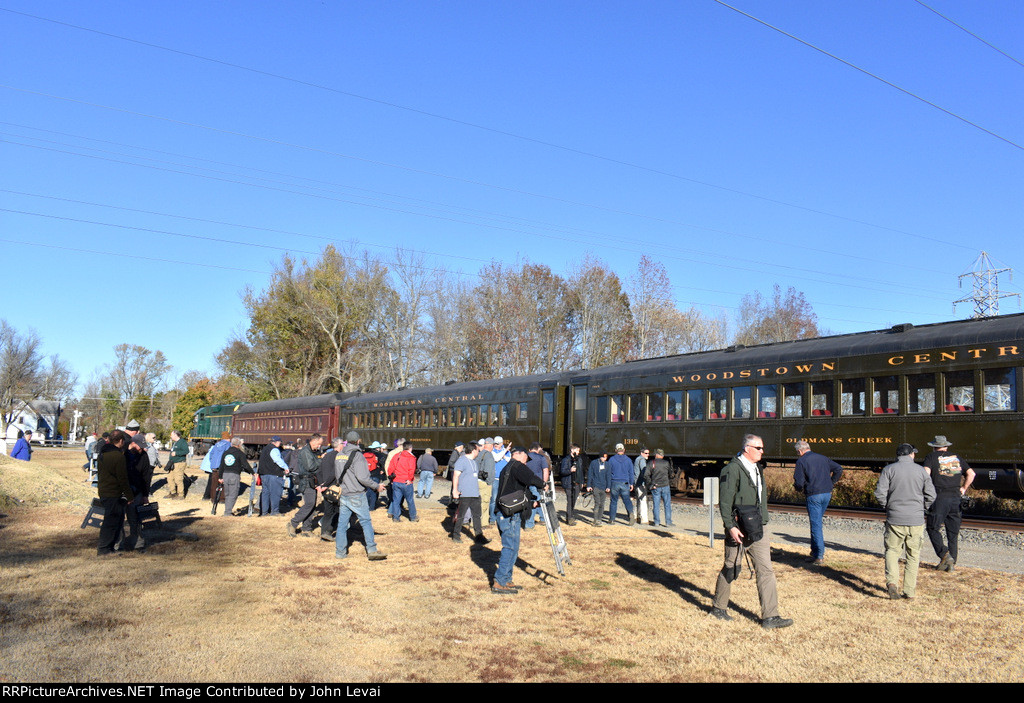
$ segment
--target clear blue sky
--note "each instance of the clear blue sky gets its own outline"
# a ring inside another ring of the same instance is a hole
[[[1004,292],[1020,292],[1024,267],[1024,3],[1012,0],[829,0],[735,0],[732,5],[907,91],[910,95],[711,0],[664,2],[542,2],[136,1],[0,0],[0,248],[5,296],[1,315],[21,331],[32,327],[87,380],[121,341],[162,349],[177,372],[214,369],[213,356],[245,321],[239,293],[246,284],[261,289],[283,252],[312,257],[329,240],[386,256],[396,246],[429,252],[428,260],[474,274],[487,260],[529,257],[565,274],[586,251],[604,258],[626,279],[644,252],[667,265],[678,304],[732,317],[743,293],[792,286],[804,292],[827,329],[848,332],[968,317],[972,306],[950,304],[970,292],[957,284],[983,249],[1019,276],[999,281]],[[1005,300],[1001,311],[1017,312],[1016,300]]]

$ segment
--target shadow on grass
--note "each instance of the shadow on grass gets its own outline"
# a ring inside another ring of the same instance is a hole
[[[632,575],[654,584],[660,585],[675,593],[686,602],[706,613],[710,613],[713,593],[707,589],[680,578],[677,574],[671,573],[656,565],[624,553],[618,552],[615,559],[616,564]],[[751,620],[760,623],[760,617],[748,610],[733,605],[738,613]]]
[[[877,596],[885,594],[885,587],[879,583],[867,581],[851,573],[832,567],[827,564],[815,565],[808,563],[806,555],[772,549],[772,560],[776,563],[817,572],[824,577],[865,596]],[[851,550],[847,551],[871,554],[863,550]]]

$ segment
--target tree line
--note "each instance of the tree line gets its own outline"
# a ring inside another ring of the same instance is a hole
[[[244,390],[249,401],[336,392],[372,392],[444,383],[592,368],[631,360],[720,348],[731,344],[752,344],[820,336],[817,317],[801,292],[775,286],[771,298],[755,291],[742,297],[731,337],[725,313],[707,315],[694,306],[682,310],[674,301],[670,276],[665,266],[647,255],[624,281],[601,259],[589,254],[564,276],[544,264],[525,259],[489,262],[471,279],[457,272],[428,266],[420,255],[398,249],[389,260],[374,259],[367,253],[343,253],[329,245],[315,262],[283,257],[264,290],[247,289],[241,294],[250,321],[246,329],[234,335],[216,357],[223,375],[212,385]]]

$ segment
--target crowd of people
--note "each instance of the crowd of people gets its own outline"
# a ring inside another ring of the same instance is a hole
[[[371,513],[383,506],[392,522],[419,521],[416,500],[430,498],[441,468],[429,447],[417,458],[410,442],[400,438],[391,449],[377,441],[364,446],[360,432],[354,429],[323,448],[324,438],[317,433],[289,444],[276,435],[262,448],[254,466],[246,455],[244,439],[225,433],[204,457],[201,466],[208,479],[204,498],[224,504],[223,516],[234,516],[244,472],[261,487],[257,515],[280,515],[283,501],[299,506],[285,526],[288,537],[312,537],[319,529],[319,539],[334,542],[336,559],[349,558],[351,529],[362,533],[367,558],[374,562],[388,558],[376,543]],[[496,525],[501,538],[501,552],[492,583],[493,593],[514,594],[520,590],[511,580],[521,534],[549,516],[540,506],[541,493],[553,489],[556,477],[565,491],[565,523],[576,525],[580,499],[593,498],[591,525],[598,527],[617,522],[621,500],[627,525],[673,526],[670,495],[673,470],[662,449],[643,449],[631,460],[621,443],[586,464],[578,444],[555,465],[540,443],[516,447],[499,436],[454,445],[447,466],[452,487],[448,502],[449,537],[459,543],[469,525],[475,544],[488,544],[484,526]],[[875,495],[886,511],[884,546],[886,590],[891,598],[914,598],[923,535],[927,532],[944,571],[952,571],[956,563],[961,497],[970,487],[975,474],[964,459],[948,449],[953,444],[941,435],[928,445],[934,449],[921,466],[914,461],[917,450],[910,444],[899,445],[896,460],[882,471]],[[763,527],[770,521],[763,465],[764,442],[758,435],[748,434],[738,454],[720,471],[719,505],[725,533],[724,564],[718,576],[710,614],[727,621],[731,590],[746,555],[755,573],[764,629],[792,626],[793,620],[781,617],[768,537]],[[149,502],[154,468],[160,465],[152,435],[141,435],[136,420],[121,430],[113,430],[87,447],[87,455],[97,463],[97,490],[105,511],[97,552],[102,556],[136,549],[140,535],[138,507]],[[811,533],[809,563],[824,564],[823,517],[843,470],[837,463],[812,451],[806,441],[797,441],[794,488],[805,494]],[[171,433],[166,499],[183,499],[186,489],[185,469],[190,447],[178,432]],[[902,589],[899,584],[899,559],[905,553],[906,563]]]

